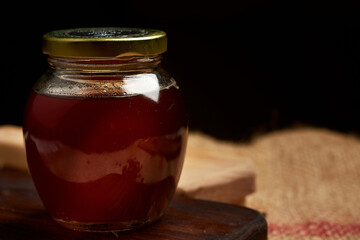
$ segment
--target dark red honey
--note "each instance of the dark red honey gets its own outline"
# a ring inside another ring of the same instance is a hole
[[[25,114],[24,125],[24,132],[29,168],[40,197],[44,205],[54,219],[61,223],[107,224],[109,228],[125,227],[151,221],[158,218],[168,205],[172,198],[181,172],[186,145],[187,131],[187,117],[179,90],[175,86],[160,91],[156,99],[143,95],[124,97],[69,97],[47,96],[31,92]]]

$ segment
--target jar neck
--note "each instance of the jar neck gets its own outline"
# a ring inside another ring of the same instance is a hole
[[[136,56],[116,58],[77,58],[59,57],[49,56],[47,60],[49,64],[50,68],[55,70],[70,71],[75,71],[90,72],[94,71],[99,72],[118,72],[141,71],[150,71],[155,68],[160,64],[162,57],[161,55],[154,55],[150,56]]]

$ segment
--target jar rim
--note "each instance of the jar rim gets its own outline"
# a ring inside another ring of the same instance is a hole
[[[43,47],[42,49],[44,54],[59,57],[90,58],[112,57],[143,56],[161,54],[167,50],[167,37],[165,32],[157,29],[139,28],[107,27],[96,27],[94,28],[77,28],[57,30],[49,32],[43,35]]]

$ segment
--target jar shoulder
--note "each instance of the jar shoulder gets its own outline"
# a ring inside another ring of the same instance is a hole
[[[165,70],[160,65],[157,68],[137,71],[114,71],[110,72],[102,71],[68,71],[49,68],[38,80],[34,85],[33,89],[36,93],[49,96],[70,97],[124,97],[142,94],[146,94],[155,92],[172,87],[178,87],[173,77]]]

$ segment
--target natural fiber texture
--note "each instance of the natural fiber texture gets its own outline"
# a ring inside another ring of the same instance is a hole
[[[324,129],[304,128],[275,132],[255,139],[251,145],[238,145],[239,154],[252,159],[257,169],[257,188],[255,193],[247,197],[247,206],[265,213],[269,226],[269,239],[360,239],[360,140],[355,137]]]

